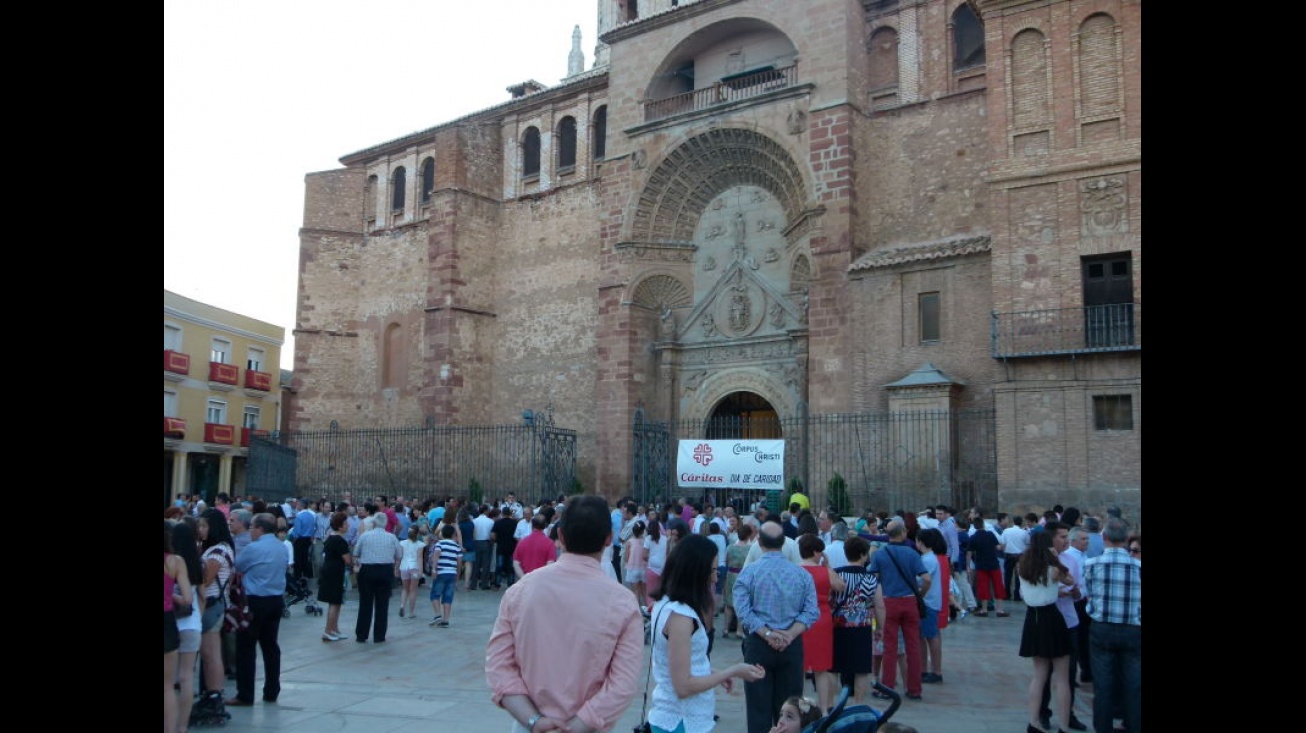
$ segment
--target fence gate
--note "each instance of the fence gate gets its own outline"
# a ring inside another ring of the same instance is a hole
[[[246,479],[249,493],[257,496],[278,499],[296,495],[297,452],[292,448],[278,444],[275,439],[252,435],[250,440]]]
[[[674,461],[674,448],[668,424],[664,422],[648,422],[643,407],[637,407],[634,414],[632,455],[633,463],[631,496],[638,502],[644,504],[670,496],[674,483],[675,468]]]

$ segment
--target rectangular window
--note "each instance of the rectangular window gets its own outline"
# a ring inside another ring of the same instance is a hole
[[[177,417],[177,393],[169,390],[164,390],[164,411],[163,413],[165,417]]]
[[[247,358],[247,369],[255,371],[263,371],[262,366],[265,356],[265,352],[261,349],[250,347]]]
[[[940,293],[936,292],[921,293],[918,298],[919,333],[921,342],[936,342],[940,340]]]
[[[1133,430],[1132,407],[1132,395],[1095,395],[1093,399],[1093,411],[1096,430]]]
[[[182,333],[180,328],[174,325],[168,324],[164,324],[164,342],[163,349],[181,352],[182,338]]]
[[[259,429],[260,408],[256,406],[247,406],[244,408],[243,423],[243,427],[253,429]]]
[[[210,362],[225,364],[229,363],[229,357],[232,347],[231,342],[224,339],[214,338],[212,341]]]
[[[221,400],[209,399],[207,403],[206,416],[206,422],[213,424],[226,424],[227,404]]]

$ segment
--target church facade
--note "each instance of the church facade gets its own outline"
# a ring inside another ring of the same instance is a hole
[[[1021,511],[1063,503],[1095,510],[1114,503],[1141,517],[1141,0],[598,0],[599,43],[586,70],[576,31],[568,76],[552,87],[530,80],[514,84],[505,103],[341,157],[342,168],[307,174],[296,327],[291,430],[512,423],[529,408],[576,430],[580,483],[611,498],[631,493],[635,414],[662,421],[702,421],[729,411],[789,420],[804,415],[970,409],[991,410],[997,497],[988,510]]]

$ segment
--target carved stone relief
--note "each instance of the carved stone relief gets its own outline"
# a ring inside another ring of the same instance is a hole
[[[1081,234],[1088,237],[1097,237],[1128,232],[1127,203],[1126,189],[1123,177],[1101,177],[1080,182],[1080,208],[1082,216]]]

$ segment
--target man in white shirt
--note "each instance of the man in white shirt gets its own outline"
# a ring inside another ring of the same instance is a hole
[[[1013,517],[1009,516],[1005,521],[1006,525],[999,537],[1000,549],[1003,554],[1003,580],[1010,600],[1020,600],[1020,596],[1017,581],[1016,567],[1019,556],[1028,547],[1028,534],[1027,530],[1015,524]]]
[[[531,533],[531,521],[534,514],[534,509],[529,506],[524,506],[522,512],[522,518],[518,522],[516,530],[513,537],[519,542]]]
[[[478,586],[483,590],[489,590],[491,578],[491,557],[493,549],[490,537],[494,522],[485,511],[486,507],[477,507],[477,512],[473,519],[474,530],[473,535],[476,551],[474,575],[469,579],[469,590],[473,589]]]
[[[830,539],[826,543],[825,554],[829,562],[828,568],[836,569],[849,565],[844,549],[844,545],[848,532],[847,524],[842,521],[832,523],[829,534]]]

